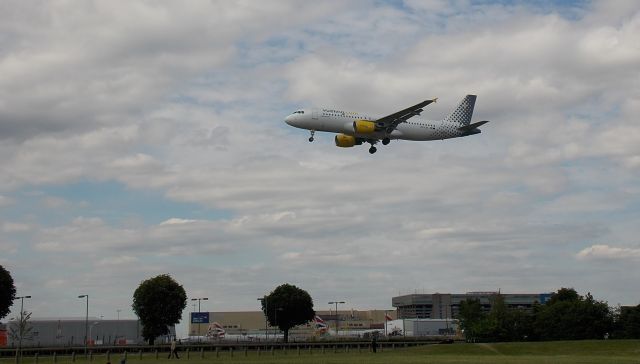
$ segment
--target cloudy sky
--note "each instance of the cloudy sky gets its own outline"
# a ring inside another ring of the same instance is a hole
[[[500,289],[504,292],[547,292],[568,286],[613,304],[640,304],[637,282],[640,278],[640,120],[640,6],[636,1],[594,2],[356,1],[194,1],[190,2],[34,1],[1,1],[0,7],[0,262],[14,277],[19,293],[34,296],[26,305],[37,316],[79,316],[85,313],[79,293],[91,296],[90,316],[132,317],[131,295],[141,280],[166,272],[183,284],[190,297],[210,297],[203,310],[258,310],[256,299],[285,281],[310,291],[318,309],[328,309],[328,300],[341,299],[354,309],[391,308],[391,296],[415,292],[459,292]],[[311,145],[306,132],[284,125],[283,118],[297,108],[321,105],[385,115],[428,98],[439,97],[422,115],[434,119],[442,118],[466,94],[478,94],[474,120],[491,120],[480,135],[448,141],[418,142],[396,141],[370,156],[366,146],[336,149],[330,134],[318,134]]]

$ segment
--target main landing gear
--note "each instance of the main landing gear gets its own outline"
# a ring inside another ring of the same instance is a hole
[[[382,144],[384,145],[388,145],[390,143],[390,139],[389,138],[386,138],[382,139]]]
[[[309,142],[313,142],[314,140],[314,138],[315,130],[311,130],[310,132],[310,136],[309,140],[308,138]]]
[[[377,150],[377,148],[375,146],[371,145],[370,149],[369,147],[369,152],[370,154],[374,154]]]

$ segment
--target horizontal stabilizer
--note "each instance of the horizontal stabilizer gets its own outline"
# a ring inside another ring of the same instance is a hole
[[[477,128],[489,122],[490,121],[480,121],[475,123],[474,123],[460,127],[459,126],[458,130],[467,132]]]

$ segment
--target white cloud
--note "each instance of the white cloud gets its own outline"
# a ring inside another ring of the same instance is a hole
[[[3,222],[0,226],[2,231],[6,233],[18,233],[30,231],[31,227],[29,224],[27,224],[19,222],[10,222],[6,221],[8,222]]]
[[[607,259],[614,260],[635,260],[640,259],[640,248],[635,248],[617,247],[604,244],[596,244],[582,250],[576,255],[578,259],[591,260]]]
[[[159,224],[162,226],[163,225],[185,224],[187,224],[197,222],[197,220],[186,219],[176,218],[171,218],[167,220],[166,220]]]

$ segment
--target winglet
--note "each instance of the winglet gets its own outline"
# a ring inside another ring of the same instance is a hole
[[[436,103],[438,99],[438,97],[435,98],[431,101],[434,103]]]

